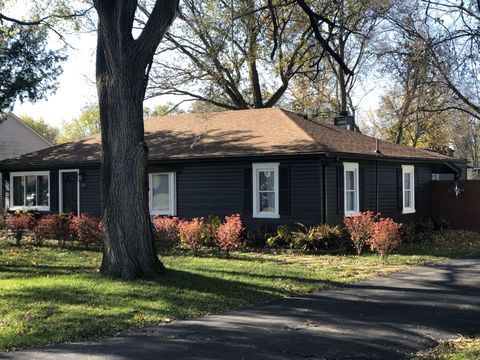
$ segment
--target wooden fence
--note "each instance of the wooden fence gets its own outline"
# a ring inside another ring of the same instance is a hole
[[[480,180],[464,180],[455,182],[453,181],[432,181],[432,214],[434,218],[444,218],[450,221],[452,227],[458,229],[473,230],[480,231]],[[458,197],[454,189],[455,184],[460,192]]]

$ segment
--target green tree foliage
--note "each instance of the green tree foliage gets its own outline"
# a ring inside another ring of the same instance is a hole
[[[56,78],[62,73],[60,63],[66,59],[63,50],[49,50],[47,46],[47,29],[40,26],[20,26],[19,25],[0,26],[0,111],[10,111],[17,100],[22,102],[26,100],[32,102],[46,97],[46,95],[56,90],[57,86]]]
[[[49,35],[53,34],[65,43],[62,32],[68,29],[78,30],[84,20],[89,19],[88,15],[92,7],[88,2],[69,2],[65,0],[36,0],[22,3],[23,11],[22,19],[7,15],[11,9],[7,6],[16,3],[4,0],[0,0],[0,112],[5,112],[11,109],[16,101],[28,101],[33,102],[44,98],[57,89],[57,78],[62,72],[61,63],[66,59],[65,50],[67,43],[63,48],[53,49],[48,45]]]
[[[42,136],[51,143],[55,145],[57,142],[60,133],[59,129],[55,127],[50,125],[42,118],[36,120],[28,116],[24,115],[20,116],[21,120]]]
[[[62,127],[60,133],[58,137],[58,143],[63,143],[67,142],[76,141],[82,138],[96,134],[100,132],[100,120],[99,110],[97,105],[86,105],[83,109],[79,117],[69,122],[63,122]]]

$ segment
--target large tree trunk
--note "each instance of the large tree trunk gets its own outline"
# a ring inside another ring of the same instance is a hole
[[[159,0],[156,4],[151,17],[140,37],[135,41],[131,34],[135,10],[137,5],[135,1],[106,1],[96,0],[95,5],[99,14],[96,74],[102,135],[102,207],[104,227],[104,251],[101,272],[106,275],[128,279],[157,277],[165,271],[156,253],[153,236],[148,203],[148,150],[144,140],[143,105],[146,82],[148,78],[148,65],[161,38],[175,16],[178,3],[174,1]]]
[[[111,74],[98,90],[102,129],[102,142],[103,146],[102,161],[102,173],[103,215],[105,239],[105,247],[101,270],[103,274],[129,279],[141,277],[155,277],[163,273],[163,266],[156,255],[149,213],[148,202],[148,171],[147,147],[144,141],[143,110],[143,98],[134,82],[122,68],[115,74]]]

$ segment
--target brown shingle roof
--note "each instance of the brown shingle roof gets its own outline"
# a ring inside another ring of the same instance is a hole
[[[231,111],[203,114],[188,114],[161,117],[145,121],[145,136],[149,149],[149,160],[254,156],[263,155],[286,155],[312,153],[343,153],[374,156],[376,138],[374,138],[331,125],[303,118],[293,113],[277,108],[267,109]],[[100,136],[96,135],[76,142],[60,145],[4,161],[2,165],[6,167],[51,164],[63,165],[93,162],[99,162],[101,153]],[[381,157],[420,160],[450,161],[455,159],[433,152],[380,141]]]

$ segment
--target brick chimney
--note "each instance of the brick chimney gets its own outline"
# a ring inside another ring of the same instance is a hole
[[[346,129],[352,131],[356,131],[356,126],[354,117],[348,114],[348,112],[340,112],[339,116],[335,117],[334,120],[334,125],[345,128]]]

